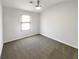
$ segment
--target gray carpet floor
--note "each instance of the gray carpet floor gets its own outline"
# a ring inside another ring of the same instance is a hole
[[[4,44],[3,50],[2,53],[1,59],[78,59],[77,56],[77,54],[78,50],[69,46],[66,45],[58,42],[54,40],[48,38],[41,35],[34,35],[36,36],[27,37],[29,38],[24,38],[20,40],[15,41],[8,43]]]

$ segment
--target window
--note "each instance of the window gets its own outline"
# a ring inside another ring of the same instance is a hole
[[[30,28],[31,23],[30,16],[28,15],[22,15],[21,20],[21,29],[24,30],[29,30]]]

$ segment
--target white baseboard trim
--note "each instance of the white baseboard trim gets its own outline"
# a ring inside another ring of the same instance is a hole
[[[0,59],[1,57],[1,56],[3,48],[3,43],[2,45],[0,55]]]
[[[49,38],[59,42],[65,44],[74,48],[78,49],[78,47],[70,44],[66,42],[64,42],[60,40],[56,39],[58,38],[53,38],[42,33],[39,33],[42,35]]]
[[[44,34],[40,33],[42,35],[49,38],[59,42],[65,44],[74,48],[78,49],[78,47],[73,45],[73,46],[70,44],[66,42],[64,42],[60,40],[56,39],[58,38],[53,38]],[[11,40],[4,42],[5,43],[6,43],[18,40],[24,38],[29,37],[35,35],[39,35],[37,34],[33,34],[31,35],[20,38],[18,38]]]
[[[19,40],[25,38],[30,37],[35,35],[39,35],[37,34],[33,34],[26,36],[17,38],[10,40],[3,42],[4,44],[7,43]]]

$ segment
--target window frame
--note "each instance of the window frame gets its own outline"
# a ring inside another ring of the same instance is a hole
[[[26,14],[21,14],[21,22],[20,20],[21,27],[21,31],[26,31],[31,30],[31,25],[32,21],[31,20],[31,16]],[[30,24],[30,28],[26,30],[23,30],[22,27],[22,23],[29,23]],[[28,22],[22,22],[22,16],[25,15],[30,17],[30,21]]]

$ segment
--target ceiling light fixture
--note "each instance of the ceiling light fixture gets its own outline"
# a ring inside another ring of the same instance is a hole
[[[37,10],[39,10],[43,7],[40,6],[40,2],[41,1],[37,0],[37,5],[35,6]]]
[[[41,9],[41,6],[36,6],[36,9],[39,10]]]
[[[35,7],[37,10],[43,9],[42,8],[40,4],[40,0],[37,0],[37,5],[36,3]],[[34,2],[32,1],[29,2],[32,4],[34,4]]]

